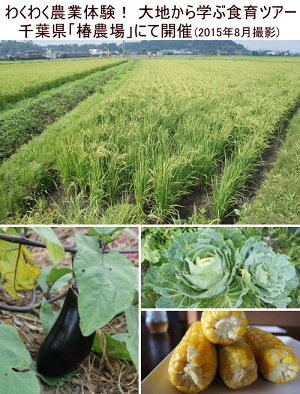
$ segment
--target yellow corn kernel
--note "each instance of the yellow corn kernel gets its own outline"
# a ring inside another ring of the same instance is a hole
[[[282,360],[283,363],[290,364],[293,362],[292,359],[292,358],[293,357],[290,356],[286,357],[283,359]]]
[[[214,378],[217,368],[217,354],[215,346],[204,336],[201,325],[201,322],[195,322],[188,330],[172,354],[169,364],[169,368],[168,370],[171,383],[180,391],[191,394],[197,393],[207,388]]]
[[[220,376],[223,381],[228,387],[232,389],[236,389],[244,387],[249,385],[254,382],[257,378],[257,365],[255,360],[254,355],[249,345],[244,341],[246,340],[242,339],[241,340],[231,345],[220,345],[219,348],[219,368],[218,368]]]
[[[201,321],[204,334],[210,341],[216,344],[228,345],[236,342],[240,340],[245,333],[246,328],[248,321],[244,312],[240,311],[202,311]]]
[[[245,334],[246,330],[246,328],[244,327],[239,327],[235,332],[235,333],[237,336],[241,336],[241,337]]]
[[[244,337],[247,342],[250,346],[256,359],[260,373],[268,380],[275,383],[282,383],[296,378],[299,367],[299,363],[296,357],[290,348],[274,335],[270,333],[255,327],[248,327]]]

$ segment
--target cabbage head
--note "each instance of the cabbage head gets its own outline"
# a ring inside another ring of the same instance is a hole
[[[184,233],[175,238],[167,253],[169,263],[165,263],[160,266],[150,267],[144,279],[145,283],[162,296],[155,306],[164,308],[189,307],[239,307],[243,302],[243,296],[249,291],[244,285],[244,289],[242,277],[238,275],[241,264],[241,258],[238,248],[245,243],[245,237],[237,228],[233,233],[231,228],[218,230],[208,228],[192,233]]]
[[[225,228],[200,228],[195,232],[185,232],[175,238],[166,253],[167,261],[149,268],[143,280],[143,285],[154,290],[159,297],[155,307],[162,308],[246,308],[267,307],[286,308],[291,301],[290,292],[298,286],[299,282],[295,268],[286,255],[276,253],[257,237],[246,237],[239,227]]]
[[[292,290],[298,286],[299,282],[295,268],[289,261],[288,255],[276,253],[262,241],[258,241],[252,236],[245,244],[241,250],[241,254],[243,258],[243,273],[244,282],[249,288],[259,299],[262,303],[279,308],[285,308],[291,301],[289,294]]]

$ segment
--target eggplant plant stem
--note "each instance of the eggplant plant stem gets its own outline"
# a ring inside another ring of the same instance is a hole
[[[31,240],[27,238],[20,236],[14,236],[7,234],[0,233],[0,240],[3,240],[8,242],[31,246],[35,247],[46,248],[46,244],[42,242],[34,240]],[[77,253],[78,249],[74,247],[67,245],[63,245],[65,252],[76,253]],[[126,250],[115,250],[119,253],[125,254],[138,253],[138,249],[130,249]],[[108,250],[104,250],[104,253],[108,253],[110,251]]]

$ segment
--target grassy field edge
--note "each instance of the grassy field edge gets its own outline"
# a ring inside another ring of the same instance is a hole
[[[53,88],[46,92],[42,92],[38,96],[18,102],[14,108],[0,113],[0,163],[17,151],[18,148],[35,136],[40,134],[49,125],[64,115],[85,99],[90,95],[101,89],[103,85],[119,71],[120,67],[124,62],[119,62],[104,70],[98,71],[81,79],[67,83],[57,88]]]
[[[13,107],[15,103],[21,100],[32,97],[39,93],[53,88],[58,87],[66,83],[74,81],[85,77],[94,73],[98,71],[103,71],[115,65],[115,63],[106,63],[80,72],[76,72],[70,75],[62,76],[56,78],[50,81],[44,81],[34,85],[27,86],[19,91],[15,92],[13,91],[4,95],[0,94],[0,110],[5,110]],[[120,59],[120,63],[125,60]]]
[[[239,224],[254,224],[258,223],[263,224],[287,224],[300,222],[300,201],[298,197],[300,194],[300,185],[299,181],[300,167],[300,141],[299,137],[300,123],[300,109],[292,119],[287,131],[287,137],[282,147],[278,153],[277,161],[266,177],[261,187],[257,192],[252,201],[244,204],[241,210]]]
[[[97,92],[59,120],[51,125],[39,136],[33,139],[27,144],[22,146],[19,151],[3,163],[0,168],[0,181],[1,185],[0,196],[0,204],[2,208],[0,215],[0,222],[6,222],[12,214],[25,213],[36,201],[41,196],[53,190],[57,173],[57,158],[60,152],[61,144],[67,138],[74,133],[80,133],[81,129],[87,128],[95,115],[93,111],[89,111],[96,106],[101,107],[101,103],[109,96],[123,83],[134,66],[136,61],[132,60],[127,63],[123,64],[119,74],[114,77],[104,88],[102,93]]]

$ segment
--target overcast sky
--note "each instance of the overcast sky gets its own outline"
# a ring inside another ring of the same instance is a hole
[[[280,40],[262,40],[259,39],[255,40],[238,40],[234,42],[244,45],[247,49],[252,50],[260,50],[258,49],[266,50],[270,49],[271,50],[281,50],[279,51],[289,50],[292,52],[300,52],[300,40],[288,40],[284,41]],[[76,41],[62,40],[37,40],[33,42],[40,45],[67,44],[75,44],[73,43],[82,44],[90,43],[92,44],[99,45],[104,42],[100,40],[80,40]],[[122,43],[122,39],[117,41],[104,41],[107,42],[111,42]]]
[[[289,50],[292,52],[300,52],[300,40],[289,40],[285,41],[279,40],[237,40],[234,42],[244,45],[247,49],[252,50],[252,49],[257,50],[261,49],[280,50],[280,51]]]

